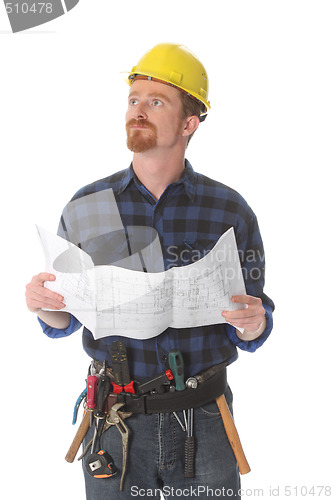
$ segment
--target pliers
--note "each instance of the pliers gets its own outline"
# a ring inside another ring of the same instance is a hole
[[[120,483],[120,492],[123,488],[124,477],[126,472],[128,451],[129,429],[118,412],[118,411],[125,403],[117,403],[113,405],[106,419],[106,425],[115,425],[119,431],[121,435],[122,441],[123,459],[122,468],[122,473]]]
[[[118,394],[122,392],[135,393],[134,385],[134,381],[130,379],[129,369],[127,357],[127,351],[125,346],[122,341],[114,341],[111,346],[112,368],[114,377],[114,381],[112,383],[113,388],[113,392]]]

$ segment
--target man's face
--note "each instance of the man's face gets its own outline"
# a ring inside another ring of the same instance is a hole
[[[136,153],[141,153],[158,148],[165,149],[174,147],[182,138],[182,127],[183,123],[182,116],[182,105],[178,90],[163,83],[145,80],[135,80],[131,86],[128,102],[128,109],[126,115],[127,145],[130,150]]]

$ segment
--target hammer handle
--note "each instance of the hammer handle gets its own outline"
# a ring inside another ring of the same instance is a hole
[[[238,464],[240,474],[247,474],[251,470],[243,450],[238,433],[224,395],[224,394],[215,399],[217,404],[221,415],[228,438]]]
[[[91,411],[87,410],[84,415],[81,423],[79,427],[72,443],[65,457],[65,460],[71,464],[74,460],[80,446],[90,426],[90,412]]]

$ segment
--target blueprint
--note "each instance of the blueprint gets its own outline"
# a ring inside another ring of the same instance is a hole
[[[66,306],[63,310],[70,312],[85,326],[91,331],[95,339],[113,335],[142,339],[154,338],[169,327],[184,328],[224,323],[225,319],[220,315],[223,310],[233,310],[244,306],[231,302],[232,296],[246,294],[233,227],[222,235],[210,252],[196,262],[182,267],[175,267],[163,272],[146,272],[128,269],[119,262],[115,265],[95,265],[89,255],[80,248],[64,239],[37,226],[46,259],[46,271],[56,275],[55,282],[46,282],[45,286],[63,295]]]

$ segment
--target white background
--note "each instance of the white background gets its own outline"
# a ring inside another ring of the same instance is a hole
[[[256,354],[240,353],[240,359],[229,369],[229,380],[235,396],[234,409],[237,426],[253,472],[241,479],[247,497],[271,497],[274,492],[284,499],[284,486],[298,487],[298,497],[305,496],[304,486],[332,485],[332,408],[331,241],[331,196],[333,89],[332,55],[333,39],[333,7],[331,1],[256,1],[137,1],[83,0],[67,15],[30,31],[12,34],[4,7],[0,6],[1,79],[0,84],[1,237],[2,373],[2,431],[1,482],[10,488],[5,498],[63,499],[80,500],[85,496],[80,464],[66,464],[64,457],[76,430],[71,424],[72,408],[84,385],[88,359],[81,346],[81,333],[56,341],[44,337],[35,317],[25,309],[25,284],[45,267],[34,224],[56,231],[61,210],[79,187],[128,166],[132,156],[125,147],[124,116],[128,91],[120,72],[130,70],[144,52],[157,43],[167,41],[186,44],[204,63],[209,76],[212,110],[191,143],[187,155],[195,169],[236,189],[245,197],[258,216],[266,251],[267,265],[266,293],[276,301],[274,334]]]

